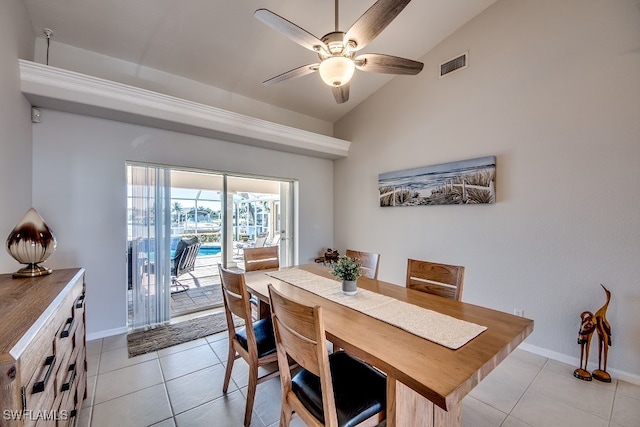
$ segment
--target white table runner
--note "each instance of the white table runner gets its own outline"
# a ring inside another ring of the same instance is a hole
[[[293,269],[265,273],[270,276],[328,299],[400,328],[415,335],[452,349],[458,349],[484,331],[487,327],[468,322],[383,295],[360,288],[356,295],[348,296],[343,294],[340,282],[303,270]]]

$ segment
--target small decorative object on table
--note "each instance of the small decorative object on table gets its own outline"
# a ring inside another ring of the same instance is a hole
[[[339,253],[337,250],[333,250],[329,248],[328,248],[324,255],[325,261],[325,263],[330,264],[338,261],[340,257]]]
[[[359,260],[348,257],[340,257],[336,262],[332,264],[332,274],[336,277],[342,280],[342,291],[347,295],[355,295],[357,292],[357,280],[361,273],[360,268],[362,264]]]
[[[6,242],[6,248],[10,255],[19,262],[28,265],[14,273],[12,277],[35,277],[50,274],[53,270],[37,265],[43,262],[55,251],[57,242],[55,236],[35,209],[30,208],[22,219],[9,235]]]
[[[330,248],[328,248],[325,253],[321,256],[316,258],[315,261],[317,263],[322,263],[326,265],[330,265],[334,263],[335,262],[337,262],[340,257],[339,253],[337,250],[333,250]]]

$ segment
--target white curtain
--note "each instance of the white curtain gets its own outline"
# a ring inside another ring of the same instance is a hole
[[[128,164],[127,169],[129,179],[128,186],[128,195],[130,218],[129,242],[131,255],[130,264],[132,300],[131,307],[133,311],[131,325],[133,329],[149,328],[166,323],[170,320],[170,226],[170,170],[156,166]]]

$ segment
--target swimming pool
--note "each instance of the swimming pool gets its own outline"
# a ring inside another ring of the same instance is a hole
[[[201,246],[198,253],[198,256],[215,255],[219,254],[221,251],[221,247],[219,246]]]

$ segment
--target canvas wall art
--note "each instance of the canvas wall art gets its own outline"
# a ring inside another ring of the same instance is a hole
[[[495,203],[495,179],[496,157],[492,156],[478,158],[379,174],[378,184],[380,207],[403,206],[436,205],[467,204],[490,204]]]

